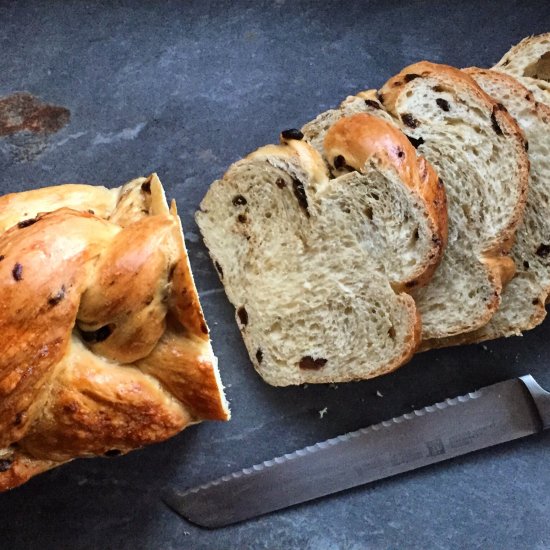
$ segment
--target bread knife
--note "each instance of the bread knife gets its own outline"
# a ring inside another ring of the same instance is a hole
[[[181,492],[172,490],[165,495],[165,502],[183,517],[197,525],[209,528],[222,527],[311,500],[482,449],[537,433],[550,427],[550,394],[540,387],[532,376],[528,375],[488,386],[471,393],[443,401],[360,430],[342,435],[227,475],[205,484]]]

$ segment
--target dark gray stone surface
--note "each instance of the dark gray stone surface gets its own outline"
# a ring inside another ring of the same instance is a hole
[[[280,129],[298,126],[355,91],[379,85],[405,65],[423,58],[463,66],[489,66],[523,36],[550,30],[550,5],[547,1],[325,2],[279,0],[248,2],[114,2],[107,4],[76,2],[0,2],[0,97],[22,90],[70,110],[70,122],[59,131],[48,135],[19,134],[0,138],[1,193],[72,181],[114,185],[155,170],[179,205],[191,258],[233,412],[231,423],[194,426],[168,442],[116,459],[79,460],[36,478],[17,490],[0,495],[0,549],[307,548],[317,550],[379,548],[489,548],[550,549],[550,471],[548,464],[550,433],[347,492],[220,531],[205,531],[183,521],[164,506],[158,497],[165,486],[187,487],[295,449],[509,377],[531,372],[550,389],[549,322],[521,338],[422,354],[394,374],[366,382],[337,386],[278,389],[265,385],[251,367],[228,305],[191,217],[207,187],[233,161],[262,144],[275,141]]]

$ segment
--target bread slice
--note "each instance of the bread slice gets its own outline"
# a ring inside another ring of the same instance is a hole
[[[327,132],[324,150],[338,176],[331,180],[321,157],[311,146],[300,139],[304,136],[297,130],[282,133],[282,144],[263,147],[231,166],[222,179],[214,182],[203,200],[196,219],[229,298],[236,308],[236,317],[253,364],[266,382],[278,386],[306,383],[340,382],[375,377],[397,368],[411,357],[420,342],[420,321],[413,298],[402,289],[426,283],[440,259],[446,238],[445,199],[434,171],[395,127],[377,118],[364,114],[342,119]]]
[[[493,68],[499,71],[505,72],[515,77],[528,89],[532,92],[537,101],[550,105],[550,33],[545,33],[535,36],[527,37],[519,43],[511,48]]]
[[[518,229],[511,253],[516,265],[516,274],[503,291],[500,307],[487,325],[473,332],[458,336],[448,342],[440,341],[445,345],[474,342],[506,336],[517,335],[540,324],[546,316],[545,304],[550,292],[550,220],[548,213],[550,206],[550,164],[549,160],[550,108],[535,101],[532,94],[514,78],[509,75],[486,69],[470,68],[464,70],[489,94],[496,100],[503,104],[520,125],[527,139],[530,164],[530,178],[528,196],[522,224]]]
[[[377,95],[388,111],[418,146],[418,150],[431,162],[446,186],[449,211],[449,243],[444,257],[430,284],[414,293],[423,321],[423,350],[438,344],[434,340],[472,331],[486,324],[497,311],[503,286],[514,274],[514,264],[508,253],[517,227],[520,222],[526,198],[528,175],[528,161],[522,132],[507,111],[483,92],[471,77],[453,67],[425,62],[420,62],[405,69],[386,83]]]

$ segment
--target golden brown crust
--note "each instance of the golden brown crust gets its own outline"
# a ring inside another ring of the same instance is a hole
[[[158,177],[135,180],[120,190],[87,191],[84,186],[67,186],[68,204],[84,196],[92,201],[76,210],[64,207],[62,186],[55,188],[52,197],[44,190],[25,193],[25,202],[15,195],[1,198],[0,226],[7,230],[0,234],[0,330],[6,343],[0,357],[0,490],[14,487],[35,474],[77,457],[99,455],[110,451],[123,452],[170,437],[188,425],[204,419],[227,419],[229,415],[184,247],[179,218],[166,207]],[[54,211],[29,220],[17,219],[23,204],[32,205],[32,215],[51,207]],[[171,377],[179,381],[170,385]]]
[[[520,197],[513,215],[507,227],[496,237],[494,242],[489,244],[484,254],[498,263],[502,257],[501,252],[504,249],[509,251],[513,243],[515,231],[521,221],[527,197],[529,170],[529,161],[525,149],[525,138],[523,132],[514,119],[501,104],[496,102],[478,86],[473,78],[461,70],[451,66],[422,61],[406,68],[386,82],[379,92],[385,107],[394,117],[398,117],[396,105],[401,94],[406,93],[408,83],[415,81],[410,76],[430,77],[440,81],[442,88],[446,87],[448,80],[452,81],[453,87],[466,89],[469,95],[475,98],[489,111],[493,114],[498,125],[503,133],[512,139],[522,161],[520,168],[521,178],[519,187]]]
[[[404,350],[403,354],[387,365],[383,369],[373,372],[368,378],[372,378],[392,372],[410,361],[416,352],[417,353],[422,340],[422,328],[421,317],[413,298],[406,293],[402,293],[400,297],[406,304],[407,309],[415,314],[415,321],[409,344]]]
[[[410,280],[403,281],[399,288],[403,290],[424,285],[429,281],[440,262],[447,242],[447,211],[445,189],[431,165],[425,158],[419,155],[404,134],[393,125],[375,116],[363,112],[349,117],[343,117],[330,128],[326,135],[324,143],[325,154],[330,164],[334,165],[334,158],[339,157],[345,158],[345,163],[361,172],[371,159],[375,159],[383,165],[396,171],[404,185],[414,191],[426,206],[430,227],[435,236],[430,253],[430,259],[421,273]]]
[[[177,328],[176,324],[169,319],[169,326],[151,354],[137,363],[140,370],[153,375],[186,406],[194,418],[218,420],[224,420],[228,418],[228,413],[223,401],[219,399],[219,387],[215,375],[215,358],[204,354],[204,347],[202,342],[199,338]]]
[[[244,160],[262,160],[270,162],[273,157],[289,161],[292,164],[298,166],[307,173],[307,176],[311,184],[317,184],[322,185],[328,181],[328,172],[322,158],[318,152],[311,146],[307,142],[293,139],[287,140],[281,137],[281,145],[266,145],[249,154]]]
[[[191,415],[174,397],[165,391],[156,379],[131,366],[121,367],[107,363],[84,345],[78,338],[73,337],[70,347],[61,364],[57,366],[55,374],[48,388],[49,394],[46,404],[23,439],[18,442],[18,447],[34,458],[62,461],[74,458],[103,454],[112,450],[123,452],[165,439],[177,433],[192,421]]]
[[[120,189],[108,189],[104,187],[79,184],[66,184],[17,193],[8,194],[0,197],[0,233],[2,233],[22,220],[31,219],[40,213],[50,212],[62,207],[70,208],[79,211],[90,211],[100,218],[108,219],[117,205]]]
[[[0,459],[0,464],[3,464],[0,474],[0,492],[2,492],[20,486],[34,476],[54,468],[63,463],[55,461],[35,459],[30,457],[15,447],[10,452]]]
[[[550,106],[537,102],[533,93],[514,76],[504,72],[500,72],[496,67],[492,69],[487,69],[475,67],[462,68],[462,71],[475,78],[476,75],[491,79],[495,82],[503,85],[510,89],[512,95],[516,95],[525,99],[530,105],[530,110],[534,116],[540,116],[547,119],[550,118]]]

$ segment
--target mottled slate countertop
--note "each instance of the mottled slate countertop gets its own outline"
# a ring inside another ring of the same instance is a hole
[[[380,84],[408,63],[425,59],[463,66],[492,64],[514,43],[527,35],[550,30],[550,5],[547,1],[317,2],[298,0],[257,1],[253,2],[147,1],[100,3],[88,2],[0,2],[0,96],[9,98],[0,107],[8,110],[14,101],[24,102],[35,119],[0,127],[0,193],[74,181],[114,185],[157,170],[171,197],[177,198],[196,278],[234,415],[230,424],[211,423],[193,427],[166,443],[114,459],[80,460],[35,478],[25,486],[0,496],[0,549],[115,549],[307,548],[312,550],[382,548],[550,549],[550,433],[472,455],[222,530],[204,531],[178,518],[158,498],[167,485],[186,487],[315,442],[506,378],[531,372],[550,389],[550,322],[521,338],[422,354],[394,374],[367,382],[334,386],[279,389],[264,384],[250,366],[236,324],[192,217],[210,181],[220,176],[230,163],[260,145],[276,141],[280,129],[299,126],[353,92]],[[37,100],[60,108],[37,107]]]

